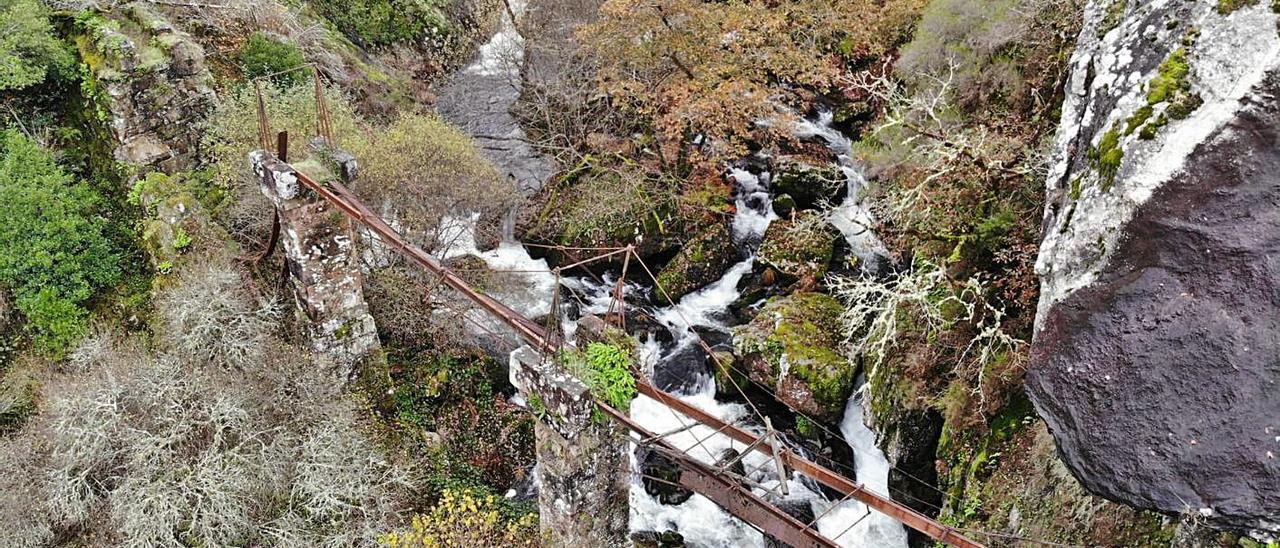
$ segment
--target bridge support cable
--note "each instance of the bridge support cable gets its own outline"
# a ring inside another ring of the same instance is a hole
[[[854,499],[940,542],[960,548],[979,548],[983,546],[963,536],[957,529],[946,526],[884,496],[868,491],[863,486],[785,448],[776,439],[762,440],[754,434],[724,421],[639,379],[635,383],[640,394],[659,401],[677,412],[759,452],[782,463],[780,468],[794,470]],[[771,535],[799,547],[828,547],[837,545],[809,525],[798,520],[753,493],[736,480],[693,458],[633,421],[625,414],[601,402],[595,402],[601,411],[639,436],[643,440],[678,457],[682,470],[679,482],[682,486],[706,496],[736,516],[760,527]],[[559,342],[542,327],[499,301],[479,292],[420,247],[404,240],[400,233],[373,212],[340,183],[320,184],[303,173],[292,170],[299,182],[380,237],[383,242],[420,266],[440,276],[441,281],[484,309],[510,328],[537,353],[554,356],[559,350]]]

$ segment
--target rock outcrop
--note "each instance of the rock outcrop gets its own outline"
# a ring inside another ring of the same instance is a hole
[[[1089,491],[1141,508],[1203,516],[1209,523],[1270,539],[1280,534],[1280,133],[1280,38],[1271,2],[1135,2],[1101,0],[1090,2],[1071,72],[1049,180],[1044,236],[1037,267],[1043,286],[1026,389],[1050,428],[1066,465]]]
[[[85,34],[78,42],[81,52],[91,74],[89,96],[100,116],[108,125],[115,144],[114,156],[117,161],[171,173],[194,167],[198,160],[198,148],[201,141],[200,125],[216,101],[212,77],[206,65],[204,49],[188,35],[143,3],[134,3],[113,12],[112,18],[96,16],[84,18]]]
[[[830,424],[839,423],[853,387],[855,369],[839,350],[842,339],[839,320],[844,308],[835,298],[819,293],[796,293],[788,296],[770,299],[750,323],[735,328],[733,335],[736,354],[740,356],[750,380],[772,390],[779,401],[794,409]]]

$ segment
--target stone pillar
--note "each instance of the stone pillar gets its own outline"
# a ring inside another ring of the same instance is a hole
[[[536,471],[539,488],[539,518],[542,531],[551,546],[628,547],[629,489],[628,441],[620,426],[597,413],[588,386],[572,376],[553,360],[545,360],[529,347],[522,347],[511,354],[511,378],[537,417],[535,430],[538,465]]]
[[[306,318],[312,346],[316,351],[334,358],[345,378],[349,378],[355,365],[359,360],[380,348],[376,327],[363,296],[361,271],[353,243],[352,222],[348,217],[299,182],[294,168],[267,152],[259,150],[250,154],[250,162],[260,182],[262,191],[276,208],[281,224],[279,243],[284,254],[299,311]],[[338,163],[338,172],[348,179],[355,176],[355,159],[344,153],[329,153],[327,158]],[[318,162],[308,160],[299,164],[307,175],[321,183],[335,177]]]

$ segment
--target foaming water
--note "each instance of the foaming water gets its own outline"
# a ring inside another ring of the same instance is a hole
[[[518,242],[504,239],[495,249],[481,251],[476,245],[475,233],[478,214],[462,217],[448,217],[442,220],[438,238],[440,246],[436,257],[446,259],[472,255],[482,260],[488,268],[500,275],[502,281],[486,292],[528,318],[537,318],[545,316],[551,312],[551,297],[556,287],[556,280],[545,259],[533,259],[525,247]],[[487,314],[475,314],[477,321],[482,317],[484,322],[492,322]]]
[[[735,199],[736,213],[732,221],[732,232],[735,244],[751,246],[758,244],[771,222],[778,218],[772,207],[772,199],[769,193],[768,184],[769,173],[754,174],[744,169],[732,168],[730,174],[737,184]]]
[[[794,123],[793,134],[800,139],[821,139],[836,158],[847,184],[847,194],[842,203],[832,210],[829,221],[845,238],[854,254],[866,265],[876,264],[878,258],[887,255],[887,250],[872,229],[876,220],[863,200],[867,182],[852,157],[852,141],[832,126],[833,114],[828,110],[821,110],[816,120],[801,119]]]
[[[892,548],[905,547],[907,543],[907,534],[902,524],[884,514],[869,509],[861,502],[851,500],[843,503],[828,514],[829,518],[819,522],[819,531],[843,546],[862,546]],[[865,425],[864,409],[861,401],[862,391],[858,391],[849,399],[840,428],[842,434],[854,453],[854,467],[858,482],[871,492],[888,497],[888,477],[890,466],[884,455],[875,444],[875,433]],[[828,507],[828,503],[823,505],[823,512]],[[849,524],[856,524],[850,529]]]

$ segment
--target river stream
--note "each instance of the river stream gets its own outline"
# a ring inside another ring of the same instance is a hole
[[[754,251],[775,218],[769,187],[771,173],[734,167],[728,174],[735,184],[736,213],[732,221],[734,243],[747,258],[731,267],[720,279],[668,306],[645,305],[653,291],[644,285],[626,284],[628,306],[642,306],[666,330],[666,334],[640,333],[643,365],[658,385],[723,420],[739,422],[743,427],[763,434],[763,427],[744,404],[716,400],[716,384],[697,345],[698,337],[713,336],[722,344],[729,340],[733,317],[728,309],[740,296],[739,283],[752,272]],[[512,20],[505,15],[496,35],[480,49],[477,59],[440,90],[440,114],[475,137],[488,157],[515,180],[527,197],[537,190],[552,172],[551,162],[535,153],[509,109],[519,94],[523,43]],[[493,250],[479,250],[469,232],[474,230],[474,218],[464,216],[451,220],[449,256],[468,254],[478,257],[495,270],[519,270],[523,281],[495,290],[494,296],[532,317],[558,313],[567,333],[573,333],[575,319],[586,313],[603,314],[609,310],[613,280],[567,277],[561,280],[563,291],[577,302],[552,312],[552,295],[556,282],[544,260],[532,258],[524,247],[510,237]],[[631,529],[635,531],[676,530],[689,546],[715,548],[765,546],[762,534],[698,494],[678,505],[664,505],[646,492],[637,474],[631,485]],[[788,476],[785,500],[811,506],[820,531],[843,546],[906,547],[906,535],[901,525],[850,500],[834,508],[810,480]],[[872,219],[860,199],[864,182],[852,161],[848,139],[830,127],[829,114],[797,124],[797,137],[821,140],[831,149],[849,180],[848,198],[833,212],[832,223],[844,233],[856,255],[865,262],[883,255],[883,247],[868,228]],[[887,493],[888,463],[874,444],[875,434],[864,425],[862,407],[854,395],[847,407],[840,431],[853,450],[857,480],[878,493]],[[723,449],[745,450],[745,446],[701,426],[669,436],[668,441],[705,463],[715,463]],[[643,396],[632,402],[630,416],[652,432],[669,432],[693,421]],[[776,470],[765,456],[753,452],[743,459],[758,494],[780,490]],[[511,11],[519,18],[525,4],[513,2]]]

